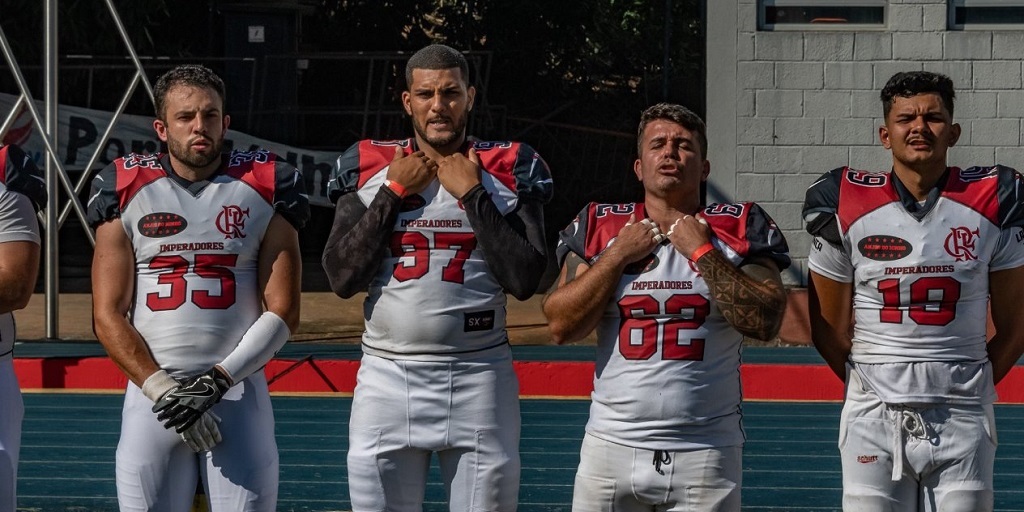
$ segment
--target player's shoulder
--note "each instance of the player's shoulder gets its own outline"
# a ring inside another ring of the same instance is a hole
[[[340,155],[335,169],[336,173],[358,173],[376,172],[388,166],[393,159],[397,148],[401,150],[403,154],[410,154],[414,152],[414,145],[412,139],[392,140],[363,139],[355,143]]]
[[[150,184],[167,176],[163,162],[166,155],[160,153],[148,154],[130,153],[122,157],[116,158],[93,177],[92,189],[87,207],[87,216],[89,224],[93,226],[118,217],[120,213],[137,194],[141,190]]]
[[[386,140],[365,139],[356,142],[338,156],[332,169],[327,188],[329,199],[334,203],[342,195],[356,190],[365,183],[374,175],[387,167],[394,158],[396,147],[401,149],[403,154],[410,154],[414,151],[412,139],[392,140]]]
[[[243,182],[256,191],[267,203],[272,205],[277,212],[281,214],[299,230],[304,226],[310,215],[309,206],[301,174],[296,167],[269,150],[261,149],[254,149],[246,151],[232,151],[228,157],[225,174]]]
[[[805,217],[809,211],[828,211],[835,212],[839,207],[841,192],[845,189],[864,189],[868,190],[885,188],[889,183],[890,178],[889,173],[862,170],[845,166],[832,169],[824,173],[809,185],[805,193],[805,200],[803,208]]]
[[[12,144],[0,147],[0,183],[3,183],[7,190],[19,193],[25,196],[30,200],[37,211],[44,207],[47,197],[45,183],[37,166],[31,156],[16,145]]]
[[[272,189],[275,182],[285,178],[290,178],[298,172],[294,165],[270,150],[258,148],[254,148],[247,150],[233,150],[225,155],[224,174],[237,178],[248,177],[247,179],[263,182]]]
[[[526,143],[510,141],[483,141],[474,139],[469,142],[480,160],[481,168],[507,187],[516,192],[518,196],[548,202],[553,194],[553,182],[550,170],[547,164],[537,151]]]
[[[701,213],[715,237],[727,245],[743,257],[766,256],[776,261],[780,269],[790,265],[788,244],[782,232],[765,209],[755,202],[737,202],[735,203],[715,203],[707,206]]]
[[[644,216],[642,203],[603,203],[591,202],[582,209],[570,225],[560,233],[560,246],[577,253],[586,260],[590,261],[599,254],[617,235],[620,230],[629,220],[634,213],[638,219]]]
[[[598,254],[617,236],[619,232],[629,221],[631,217],[639,220],[645,217],[644,203],[599,203],[595,202],[587,205],[585,210],[586,216],[586,258],[592,258]]]
[[[948,195],[954,198],[986,216],[993,222],[1003,227],[1024,227],[1024,180],[1015,168],[997,164],[992,166],[974,166],[961,169],[952,167],[947,185]]]
[[[103,184],[102,188],[116,190],[120,193],[129,190],[136,191],[155,180],[168,176],[164,163],[166,155],[162,153],[142,154],[133,152],[118,158],[98,173],[94,180],[94,185],[97,181]]]

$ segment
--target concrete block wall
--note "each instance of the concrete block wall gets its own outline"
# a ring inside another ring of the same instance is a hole
[[[890,170],[891,157],[878,141],[878,127],[882,121],[879,91],[892,74],[900,71],[926,70],[944,73],[953,79],[958,91],[954,118],[964,128],[960,143],[950,151],[950,166],[1005,164],[1024,171],[1024,73],[1021,58],[1024,53],[1024,30],[947,30],[948,0],[890,0],[887,5],[886,26],[868,30],[757,31],[757,0],[707,0],[707,117],[711,168],[709,201],[757,201],[772,215],[789,240],[795,266],[783,276],[789,285],[806,285],[806,259],[811,239],[803,230],[800,213],[805,187],[826,170],[846,165],[867,170]]]

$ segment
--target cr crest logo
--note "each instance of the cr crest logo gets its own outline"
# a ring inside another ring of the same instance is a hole
[[[979,233],[978,229],[972,230],[962,227],[951,228],[950,234],[946,237],[944,245],[946,251],[958,261],[977,260],[976,249],[976,244]]]
[[[216,226],[219,231],[224,234],[226,239],[241,238],[247,237],[244,232],[246,219],[250,216],[250,210],[247,208],[243,210],[238,205],[231,205],[223,207],[216,220]]]

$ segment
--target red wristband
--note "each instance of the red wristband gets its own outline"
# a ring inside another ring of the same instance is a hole
[[[714,246],[711,242],[707,242],[695,250],[689,259],[694,262],[698,261],[698,260],[709,252],[715,250]]]
[[[398,183],[394,181],[386,179],[384,182],[384,186],[388,188],[401,198],[403,198],[407,195],[407,191],[405,187]]]

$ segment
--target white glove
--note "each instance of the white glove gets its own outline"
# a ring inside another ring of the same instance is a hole
[[[222,420],[216,414],[208,410],[202,414],[201,418],[180,434],[183,440],[193,451],[197,453],[210,450],[223,440],[217,424]]]

